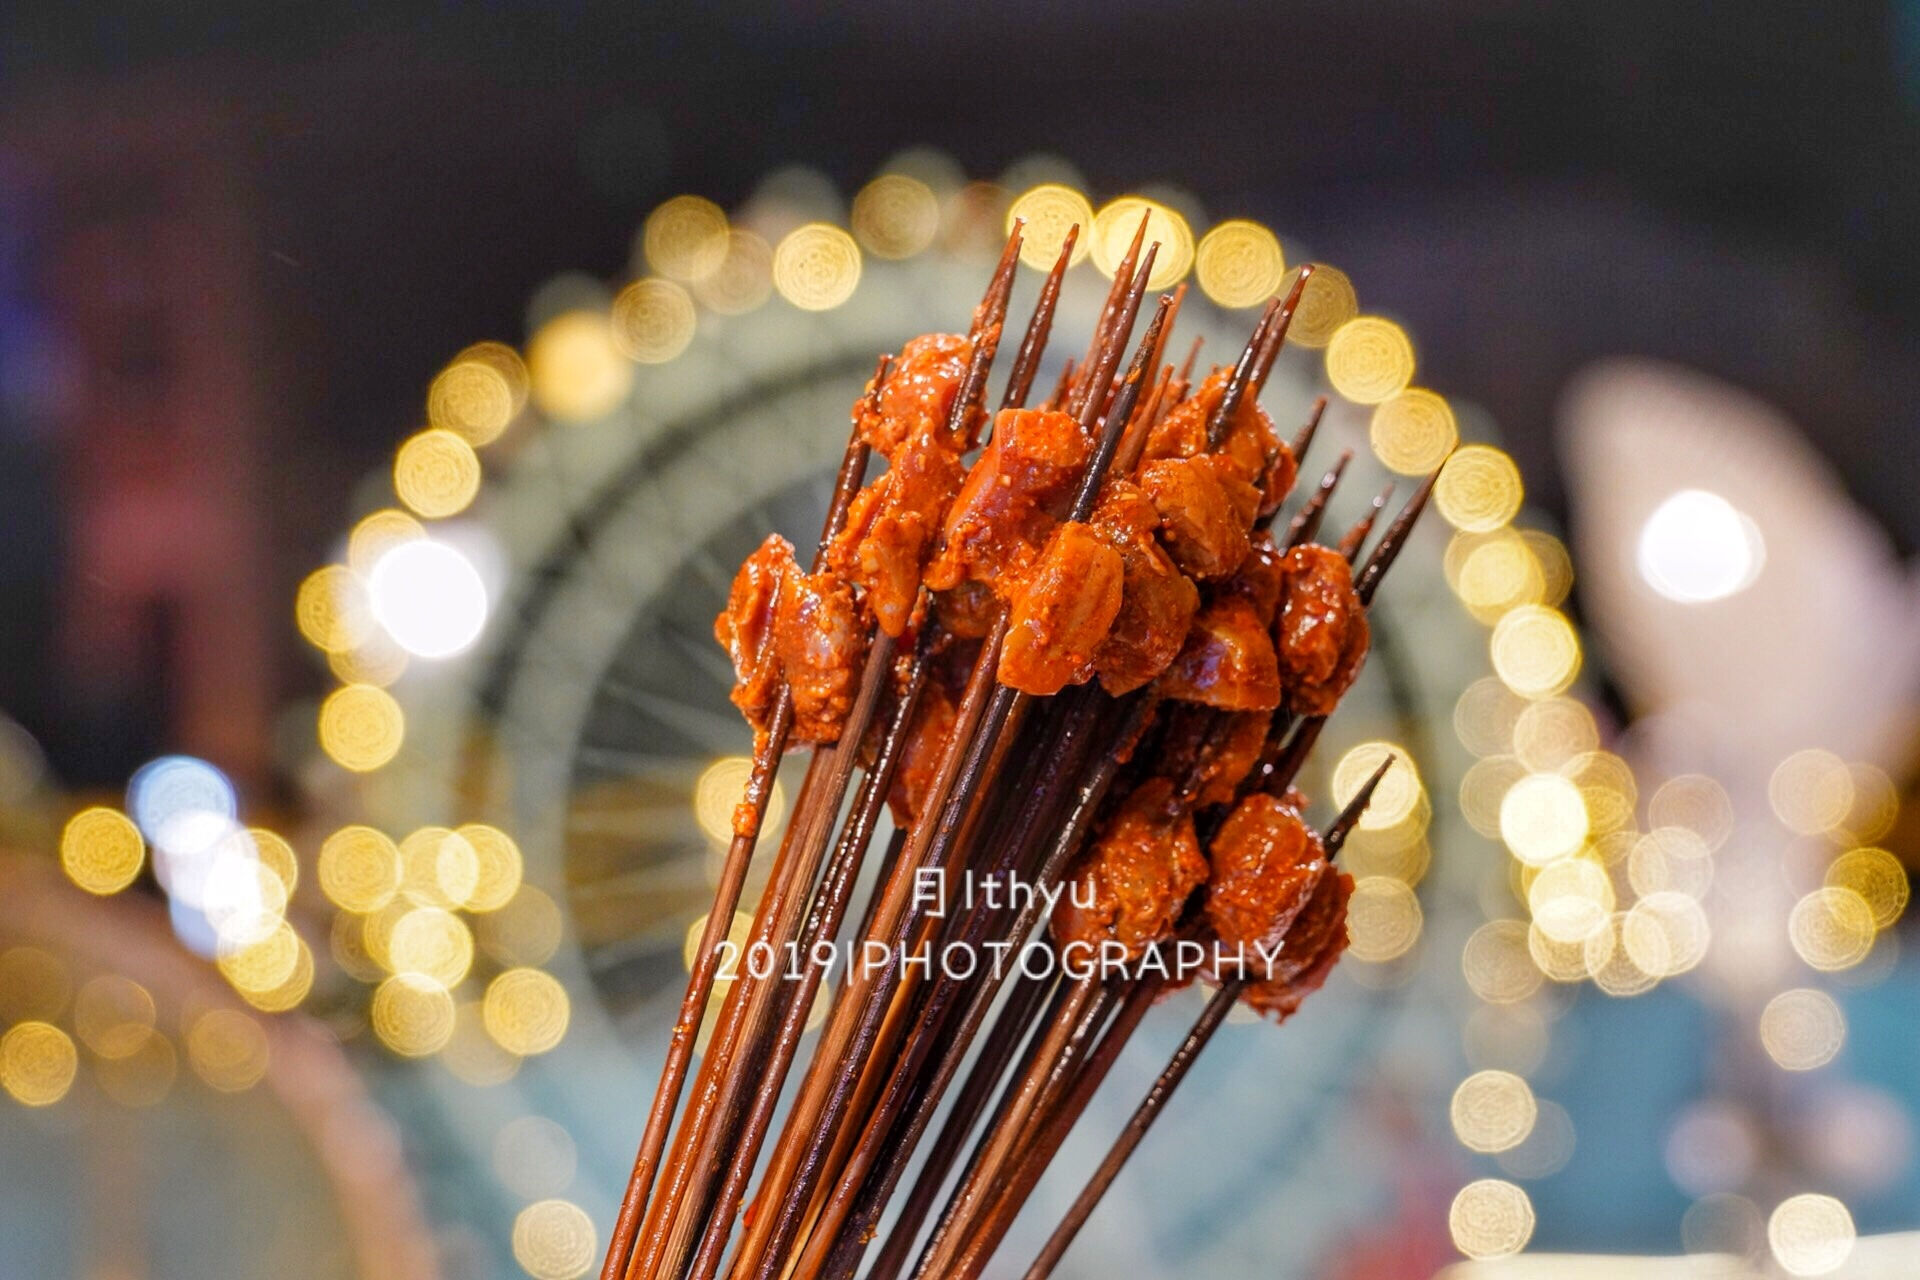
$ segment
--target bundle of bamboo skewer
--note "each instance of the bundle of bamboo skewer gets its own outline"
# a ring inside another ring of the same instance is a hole
[[[1257,402],[1313,267],[1267,307],[1235,363],[1194,387],[1195,346],[1180,369],[1162,363],[1183,295],[1161,298],[1123,370],[1156,252],[1142,222],[1104,304],[1091,344],[1039,410],[1026,410],[1073,250],[1072,233],[1039,292],[983,451],[986,393],[1019,258],[1017,225],[967,334],[920,338],[881,363],[860,404],[810,570],[776,537],[744,566],[717,632],[734,652],[738,702],[757,730],[753,765],[602,1272],[602,1280],[841,1278],[866,1275],[977,1277],[1149,1007],[1171,988],[1198,979],[1216,987],[1203,1012],[1026,1275],[1047,1276],[1237,999],[1284,1018],[1324,977],[1344,945],[1345,876],[1331,865],[1387,765],[1318,836],[1302,824],[1293,780],[1366,651],[1365,610],[1427,501],[1427,480],[1363,561],[1360,556],[1391,490],[1331,549],[1314,541],[1348,459],[1343,456],[1278,534],[1271,528],[1326,405],[1321,399],[1290,446],[1278,442]],[[808,768],[743,948],[726,947],[781,757],[810,743]],[[848,961],[804,1071],[780,1108],[829,955]],[[889,807],[896,821],[859,920],[848,927],[857,887]],[[725,957],[739,960],[697,1070],[695,1044]],[[961,1085],[926,1156],[919,1149],[956,1081]],[[1252,912],[1261,966],[1249,962],[1242,925]],[[1101,963],[1070,964],[1074,938]],[[873,452],[890,466],[865,484]]]

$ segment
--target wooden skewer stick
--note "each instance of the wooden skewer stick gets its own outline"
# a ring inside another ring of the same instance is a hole
[[[1296,515],[1290,525],[1283,545],[1287,548],[1298,547],[1312,540],[1317,534],[1324,517],[1327,505],[1352,459],[1352,450],[1343,452],[1333,468],[1328,471],[1313,494]]]
[[[1373,500],[1366,514],[1340,540],[1337,547],[1340,554],[1351,564],[1357,563],[1360,551],[1371,532],[1380,514],[1391,498],[1396,486],[1390,481]]]
[[[1244,975],[1224,981],[1209,1002],[1025,1274],[1024,1280],[1046,1280],[1157,1118],[1248,984]],[[1064,1139],[1100,1082],[1091,1070],[1077,1082],[1072,1099],[1078,1106],[1058,1109],[1030,1162],[1031,1173],[1023,1175],[1006,1197],[1008,1204],[992,1225],[998,1229],[980,1241],[985,1255],[991,1255],[1047,1162]],[[1389,755],[1347,805],[1323,837],[1324,853],[1330,865],[1363,813],[1379,783],[1395,761]],[[1109,1068],[1119,1049],[1107,1054],[1104,1042],[1091,1061]],[[955,1273],[965,1278],[977,1274],[977,1268]]]

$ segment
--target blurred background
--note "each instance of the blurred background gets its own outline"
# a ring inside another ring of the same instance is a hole
[[[1361,855],[1377,909],[1323,1016],[1231,1031],[1193,1133],[1241,1129],[1213,1180],[1172,1143],[1133,1208],[1094,1219],[1074,1273],[1424,1276],[1469,1257],[1488,1274],[1574,1274],[1533,1254],[1664,1255],[1684,1274],[1918,1274],[1920,962],[1904,955],[1920,639],[1909,556],[1920,515],[1920,4],[1304,5],[972,4],[194,6],[191,14],[81,2],[0,12],[0,1086],[0,1273],[9,1276],[573,1276],[596,1263],[647,1096],[711,845],[703,826],[746,745],[698,648],[731,565],[767,526],[805,528],[850,397],[880,349],[962,321],[1013,204],[1044,186],[1103,208],[1138,191],[1186,230],[1210,351],[1229,350],[1284,267],[1256,293],[1205,258],[1207,232],[1241,219],[1354,283],[1326,335],[1283,368],[1289,395],[1341,392],[1333,426],[1390,471],[1429,466],[1435,419],[1380,411],[1411,381],[1444,395],[1445,437],[1480,445],[1393,609],[1357,721],[1324,764],[1323,789],[1400,742],[1421,767]],[[1343,383],[1327,342],[1356,309],[1401,327],[1418,357],[1380,394]],[[817,223],[851,230],[839,275],[782,279],[777,250]]]

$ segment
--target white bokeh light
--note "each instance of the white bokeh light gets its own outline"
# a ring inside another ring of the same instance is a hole
[[[489,602],[485,584],[471,560],[456,547],[440,541],[420,539],[396,545],[379,557],[368,578],[373,615],[395,642],[412,655],[428,659],[449,657],[470,647],[481,634],[488,616]]]
[[[1765,544],[1757,524],[1720,495],[1705,490],[1689,489],[1673,493],[1655,509],[1642,528],[1636,552],[1639,574],[1652,589],[1664,597],[1682,603],[1703,603],[1731,597],[1751,585],[1764,567]]]

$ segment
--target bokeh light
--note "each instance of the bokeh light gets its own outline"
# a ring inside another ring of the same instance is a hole
[[[427,416],[429,427],[453,432],[474,447],[483,446],[499,438],[512,420],[524,391],[524,369],[520,369],[520,396],[503,367],[504,357],[490,359],[463,354],[434,377],[427,396]],[[501,344],[488,344],[506,352],[512,363],[508,368],[519,365],[518,357]]]
[[[396,508],[383,508],[370,513],[356,522],[348,537],[347,548],[347,563],[354,575],[367,575],[385,552],[397,545],[427,537],[425,527],[413,516]],[[364,611],[369,625],[373,622],[370,605],[365,597],[363,584],[359,607]],[[354,645],[365,643],[366,636],[362,636]]]
[[[681,195],[664,202],[647,217],[641,233],[641,248],[650,269],[671,280],[691,283],[705,278],[718,269],[727,252],[729,225],[726,213],[713,201],[694,195]]]
[[[628,284],[616,297],[611,310],[612,333],[616,345],[627,358],[645,364],[664,364],[680,355],[693,340],[697,319],[693,298],[681,284],[656,277],[647,277]]]
[[[539,965],[552,956],[561,941],[564,923],[559,907],[549,895],[534,886],[524,884],[503,908],[475,917],[476,938],[485,952],[501,965]]]
[[[157,1032],[145,1035],[133,1051],[120,1057],[95,1057],[92,1062],[93,1077],[103,1093],[118,1104],[132,1108],[151,1107],[164,1100],[178,1076],[178,1055],[167,1037]]]
[[[1517,466],[1507,454],[1491,445],[1469,444],[1455,450],[1442,468],[1432,498],[1441,515],[1456,528],[1465,532],[1486,533],[1505,526],[1519,513],[1524,497],[1524,486]]]
[[[456,1079],[473,1088],[485,1088],[504,1083],[515,1078],[523,1060],[495,1042],[485,1029],[482,1001],[468,1000],[457,1004],[453,1034],[439,1053],[439,1060]]]
[[[19,1103],[34,1107],[50,1106],[64,1098],[71,1087],[77,1070],[78,1056],[73,1042],[64,1031],[46,1022],[25,1020],[11,1027],[0,1040],[0,1087]]]
[[[137,825],[123,813],[110,807],[94,806],[76,813],[63,828],[60,844],[61,865],[68,878],[80,888],[97,895],[113,894],[127,887],[139,874],[145,861],[145,845]]]
[[[154,1031],[156,1016],[155,1003],[150,993],[138,983],[125,976],[106,974],[90,979],[75,995],[73,1017],[75,1033],[92,1052],[104,1058],[124,1058],[136,1052]]]
[[[1694,969],[1705,958],[1712,936],[1707,914],[1695,897],[1672,889],[1648,893],[1628,909],[1622,928],[1622,941],[1635,965],[1657,978],[1670,978]]]
[[[1496,673],[1515,692],[1530,698],[1550,697],[1567,690],[1578,674],[1582,660],[1579,640],[1570,623],[1560,612],[1540,606],[1520,606],[1503,615],[1490,636],[1490,654]]]
[[[575,1280],[593,1268],[597,1246],[597,1238],[589,1216],[578,1206],[565,1200],[549,1199],[530,1204],[516,1216],[512,1231],[512,1248],[516,1261],[535,1280]]]
[[[1508,789],[1500,805],[1500,835],[1516,857],[1530,866],[1543,867],[1578,850],[1585,842],[1589,829],[1587,811],[1580,791],[1569,779],[1554,773],[1532,773],[1520,779]]]
[[[743,756],[724,756],[716,760],[699,775],[694,786],[693,804],[696,821],[707,838],[724,846],[732,841],[735,808],[741,801],[753,767],[752,758]],[[776,779],[771,789],[761,826],[764,832],[777,831],[785,816],[786,800],[782,784]]]
[[[1515,720],[1512,739],[1514,754],[1531,769],[1544,772],[1558,770],[1599,748],[1599,730],[1593,714],[1579,701],[1562,696],[1530,702]]]
[[[1308,348],[1325,348],[1336,333],[1358,314],[1357,295],[1349,277],[1338,269],[1322,263],[1315,263],[1313,272],[1308,278],[1288,332],[1288,342]],[[1289,292],[1298,274],[1297,268],[1289,273],[1280,292]]]
[[[772,276],[775,289],[792,305],[808,311],[830,310],[849,300],[859,283],[862,267],[859,247],[849,233],[829,224],[816,222],[801,226],[783,237],[773,253]]]
[[[282,920],[262,936],[233,945],[222,945],[215,960],[220,970],[234,988],[242,992],[267,992],[279,988],[295,974],[303,944],[290,925]]]
[[[1830,865],[1825,875],[1825,885],[1850,890],[1859,895],[1871,909],[1876,929],[1887,929],[1901,917],[1908,902],[1911,890],[1906,868],[1895,856],[1883,849],[1867,847],[1854,849],[1844,854]]]
[[[718,269],[692,286],[695,295],[702,305],[721,315],[746,314],[765,304],[773,291],[772,267],[774,250],[763,238],[749,231],[735,229],[729,233],[726,252]]]
[[[404,741],[405,723],[401,706],[386,690],[367,684],[350,684],[334,691],[322,702],[317,721],[317,737],[322,748],[331,759],[352,772],[369,772],[391,762]]]
[[[552,317],[535,332],[527,345],[527,361],[533,399],[544,414],[559,422],[584,422],[604,418],[625,402],[633,383],[634,369],[615,344],[609,315],[593,311],[573,309]]]
[[[1470,1183],[1457,1193],[1449,1209],[1449,1229],[1455,1248],[1468,1257],[1480,1260],[1504,1257],[1519,1252],[1532,1237],[1536,1220],[1533,1205],[1523,1189],[1512,1183],[1498,1179],[1481,1179]]]
[[[1419,938],[1423,923],[1422,911],[1414,891],[1402,881],[1390,877],[1372,876],[1357,880],[1349,902],[1347,923],[1350,952],[1357,961],[1382,963],[1396,959],[1410,951]]]
[[[269,1041],[257,1019],[242,1011],[231,1009],[212,1009],[194,1018],[188,1028],[185,1039],[190,1064],[196,1075],[211,1087],[221,1092],[234,1093],[249,1089],[265,1076],[270,1060]]]
[[[1526,767],[1513,755],[1494,755],[1478,761],[1463,774],[1458,798],[1461,813],[1476,832],[1489,838],[1501,838],[1501,811],[1507,794],[1514,784],[1529,773]]]
[[[1195,275],[1205,296],[1224,308],[1244,308],[1262,304],[1278,292],[1287,275],[1281,243],[1271,230],[1253,221],[1236,219],[1221,222],[1208,231],[1195,250]]]
[[[1531,1089],[1523,1078],[1509,1071],[1483,1070],[1468,1077],[1456,1089],[1450,1102],[1449,1115],[1457,1140],[1470,1150],[1488,1154],[1509,1150],[1524,1140],[1533,1127],[1538,1114],[1538,1107]]]
[[[456,432],[431,427],[412,436],[398,448],[393,467],[393,481],[396,494],[406,506],[422,517],[437,519],[452,516],[467,508],[478,494],[482,478],[480,461],[472,446]]]
[[[1784,1070],[1802,1072],[1824,1066],[1835,1058],[1844,1044],[1846,1035],[1846,1020],[1837,1003],[1826,993],[1812,988],[1799,988],[1779,993],[1767,1003],[1760,1016],[1758,1030],[1760,1041],[1768,1056]]]
[[[1036,270],[1050,270],[1058,258],[1070,228],[1079,227],[1070,266],[1087,258],[1092,246],[1094,210],[1086,197],[1071,187],[1055,183],[1042,183],[1024,192],[1012,202],[1007,214],[1007,230],[1010,235],[1015,218],[1025,219],[1020,260]]]
[[[401,859],[397,845],[383,833],[363,825],[350,825],[337,830],[324,841],[318,854],[317,875],[320,887],[329,900],[346,911],[372,913],[392,902],[399,889],[401,878]]]
[[[1150,290],[1165,290],[1182,280],[1192,268],[1195,251],[1194,237],[1186,218],[1168,205],[1136,195],[1126,195],[1106,203],[1094,216],[1089,245],[1095,266],[1106,276],[1113,276],[1138,230],[1143,216],[1148,220],[1143,248],[1156,243],[1160,246],[1147,282]]]
[[[1421,388],[1409,388],[1379,403],[1371,416],[1369,436],[1372,450],[1383,465],[1402,475],[1426,475],[1440,466],[1459,441],[1453,409],[1440,394]]]
[[[463,905],[477,889],[480,876],[479,856],[473,845],[458,832],[443,827],[427,826],[418,829],[400,841],[401,894],[409,903],[451,909]]]
[[[295,620],[301,635],[317,648],[330,653],[350,650],[366,641],[376,627],[364,584],[356,574],[345,566],[329,565],[313,572],[301,584],[296,595]]]
[[[472,964],[475,945],[470,930],[455,914],[437,907],[420,907],[408,912],[395,923],[385,942],[390,966],[398,973],[416,973],[427,977],[448,988],[456,986],[466,975]]]
[[[1724,787],[1714,778],[1699,774],[1685,774],[1669,779],[1656,790],[1648,804],[1648,825],[1655,828],[1670,827],[1684,828],[1696,833],[1709,852],[1720,848],[1733,833],[1734,813],[1732,802]]]
[[[483,823],[469,823],[457,828],[455,834],[466,841],[474,853],[476,871],[473,888],[462,903],[469,911],[490,912],[505,906],[519,890],[523,872],[523,858],[516,842],[499,828]]]
[[[1495,676],[1486,676],[1473,681],[1461,693],[1455,704],[1453,723],[1458,740],[1477,758],[1510,753],[1519,717],[1531,703],[1517,695]]]
[[[940,208],[937,196],[927,184],[906,174],[890,173],[879,176],[862,188],[852,202],[850,218],[851,230],[867,251],[882,259],[905,259],[920,253],[932,243],[939,230]]]
[[[1536,927],[1555,941],[1566,943],[1582,942],[1595,930],[1606,924],[1614,909],[1615,899],[1610,879],[1597,863],[1587,858],[1564,858],[1540,869],[1528,888],[1528,904]]]
[[[380,1041],[396,1053],[408,1057],[425,1057],[437,1052],[447,1044],[453,1034],[456,1009],[451,996],[442,985],[419,973],[403,973],[389,977],[375,990],[370,1012],[370,1022]]]
[[[1832,752],[1819,749],[1807,749],[1791,754],[1777,766],[1769,780],[1768,797],[1775,814],[1783,824],[1796,833],[1811,835],[1821,834],[1841,826],[1855,802],[1852,774],[1845,762]]]
[[[1618,912],[1609,920],[1586,935],[1581,945],[1587,974],[1598,988],[1608,995],[1622,998],[1643,994],[1658,983],[1658,973],[1642,967],[1638,957],[1658,945],[1657,934],[1643,928],[1640,947],[1629,947],[1626,942],[1628,918],[1625,912]],[[1663,969],[1668,965],[1664,956],[1656,969]]]
[[[489,607],[486,587],[470,559],[454,546],[435,540],[417,540],[395,546],[381,556],[367,581],[373,615],[389,634],[409,654],[430,659],[447,658],[470,648],[485,628]]]
[[[1528,947],[1528,926],[1519,920],[1503,919],[1487,922],[1474,931],[1463,948],[1462,969],[1471,990],[1482,1000],[1495,1004],[1510,1004],[1527,999],[1540,988],[1542,975],[1532,961]]]
[[[1813,969],[1837,972],[1861,963],[1872,948],[1876,933],[1874,911],[1865,898],[1851,889],[1828,885],[1802,897],[1791,911],[1788,924],[1789,937],[1796,954]]]
[[[495,1136],[492,1147],[492,1168],[502,1184],[516,1195],[530,1201],[562,1194],[572,1183],[578,1168],[577,1147],[568,1131],[556,1122],[539,1115],[523,1115],[505,1124]]]
[[[1783,1200],[1768,1218],[1767,1237],[1774,1257],[1785,1271],[1794,1276],[1819,1276],[1838,1270],[1850,1257],[1857,1237],[1852,1216],[1842,1202],[1828,1195],[1802,1194]]]
[[[1671,495],[1648,517],[1637,542],[1636,563],[1643,580],[1660,595],[1681,603],[1703,603],[1730,597],[1756,581],[1765,564],[1765,544],[1757,524],[1718,494],[1691,488]]]
[[[501,972],[487,987],[483,1013],[488,1034],[503,1047],[524,1057],[545,1053],[558,1045],[564,1036],[570,1020],[570,1001],[563,986],[551,975],[536,969],[521,967]]]
[[[1358,316],[1338,327],[1327,344],[1325,359],[1327,375],[1335,390],[1350,401],[1361,404],[1379,404],[1396,396],[1406,388],[1414,375],[1415,363],[1412,344],[1401,327],[1381,317]]]
[[[1358,823],[1360,830],[1379,830],[1393,827],[1405,820],[1414,810],[1423,795],[1422,784],[1409,752],[1402,746],[1386,741],[1369,741],[1354,746],[1343,755],[1332,771],[1330,787],[1336,803],[1343,807],[1353,799],[1371,776],[1391,755],[1393,762],[1382,777]]]

